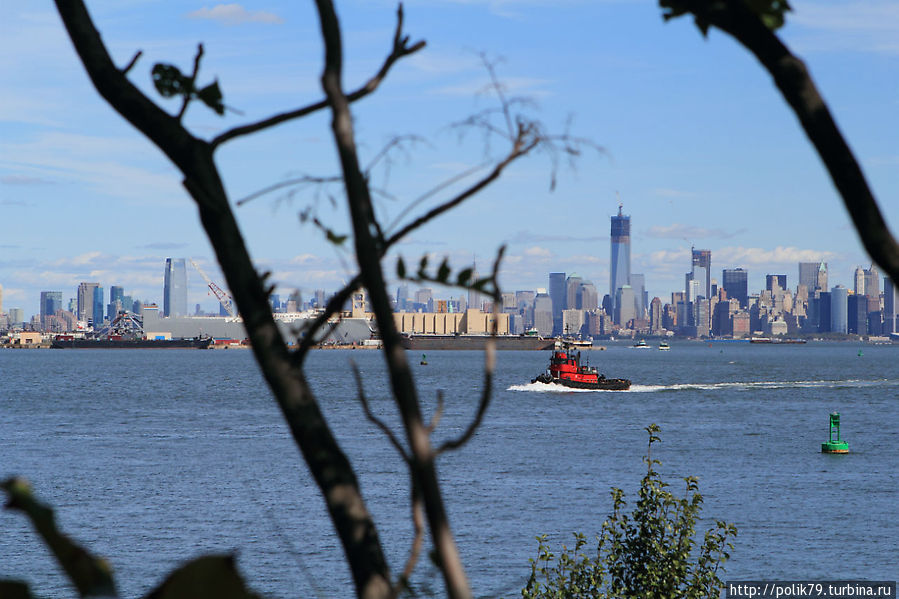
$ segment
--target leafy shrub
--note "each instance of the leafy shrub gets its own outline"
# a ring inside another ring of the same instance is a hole
[[[603,524],[595,555],[586,553],[587,536],[575,532],[575,546],[571,549],[563,545],[560,556],[556,556],[548,545],[546,535],[538,536],[538,557],[530,559],[531,575],[521,592],[523,599],[628,598],[705,599],[718,596],[723,584],[718,575],[718,568],[727,561],[733,548],[731,540],[737,533],[736,527],[720,520],[705,533],[702,546],[696,547],[696,522],[703,502],[696,477],[687,477],[684,496],[679,498],[670,492],[655,468],[661,462],[651,457],[652,444],[660,441],[658,425],[653,424],[644,429],[650,434],[646,458],[647,472],[642,481],[635,509],[629,514],[622,511],[626,504],[623,490],[612,488],[613,511]]]

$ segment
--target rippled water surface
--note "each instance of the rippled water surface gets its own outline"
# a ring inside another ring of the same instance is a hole
[[[735,523],[740,531],[725,579],[897,579],[899,539],[899,347],[844,343],[786,346],[675,343],[669,352],[634,350],[623,344],[583,353],[608,376],[633,379],[629,392],[576,392],[528,382],[546,367],[548,352],[500,352],[492,404],[479,434],[460,451],[446,455],[439,464],[451,520],[477,595],[515,597],[526,578],[538,533],[568,543],[572,531],[596,533],[610,508],[609,487],[620,486],[632,500],[644,468],[647,424],[659,423],[663,441],[653,453],[662,460],[661,472],[678,490],[682,476],[697,475],[705,500],[703,529],[715,517]],[[206,552],[236,551],[240,567],[255,588],[271,597],[343,597],[353,595],[339,547],[314,486],[247,351],[146,350],[4,350],[0,352],[0,476],[19,474],[31,479],[39,496],[56,507],[61,527],[113,563],[122,595],[133,598],[147,592],[180,562]],[[388,441],[360,412],[349,364],[358,363],[374,410],[391,425],[398,421],[387,394],[380,355],[371,351],[321,351],[311,356],[309,374],[329,420],[358,471],[394,571],[401,570],[411,544],[407,476]],[[474,412],[481,389],[483,357],[477,352],[432,352],[425,367],[410,353],[426,412],[432,413],[441,389],[447,405],[434,437],[438,442],[460,433]],[[20,515],[2,510],[0,518],[0,577],[25,578],[39,596],[71,596],[47,553]],[[850,455],[821,455],[831,411],[840,411]],[[415,575],[419,583],[440,586],[423,559]]]

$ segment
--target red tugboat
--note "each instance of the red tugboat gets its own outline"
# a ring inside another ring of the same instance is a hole
[[[598,373],[596,368],[581,363],[580,351],[573,353],[570,346],[561,342],[556,342],[552,356],[549,369],[532,380],[533,383],[557,384],[572,388],[598,390],[628,390],[631,384],[630,379],[609,379]]]

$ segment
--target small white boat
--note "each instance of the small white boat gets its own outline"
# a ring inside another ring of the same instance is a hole
[[[667,341],[662,340],[659,344],[659,348],[658,349],[662,351],[666,351],[670,350],[670,346]]]
[[[647,341],[641,339],[633,345],[634,349],[649,349],[649,345],[645,342]]]

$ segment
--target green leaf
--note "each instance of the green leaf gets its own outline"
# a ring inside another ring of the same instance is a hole
[[[217,81],[201,89],[197,92],[197,96],[209,107],[213,109],[218,115],[224,115],[225,109],[223,102],[223,95]]]
[[[406,275],[406,267],[404,261],[402,257],[398,257],[397,261],[396,270],[397,275],[399,279],[405,279]]]
[[[328,241],[336,245],[340,246],[345,242],[349,235],[339,235],[335,233],[330,229],[326,229],[326,234]]]

